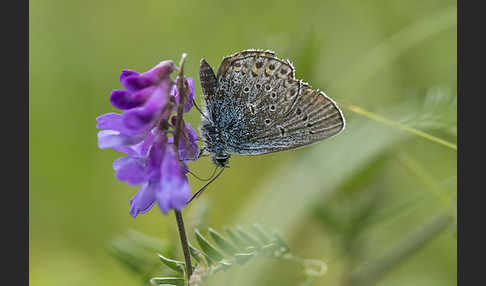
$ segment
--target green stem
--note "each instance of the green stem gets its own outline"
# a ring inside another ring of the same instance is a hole
[[[177,117],[175,130],[174,137],[174,143],[176,150],[177,157],[180,163],[179,153],[177,150],[183,130],[183,111],[185,95],[186,90],[184,84],[184,65],[186,54],[184,53],[181,58],[179,69],[179,80],[176,82],[179,96],[179,102],[177,106]],[[186,266],[187,280],[187,286],[190,286],[190,278],[192,274],[192,266],[188,242],[187,241],[183,219],[181,212],[182,211],[174,210],[178,228],[180,239],[185,261]],[[182,164],[180,169],[183,170]]]
[[[387,125],[392,126],[405,131],[421,137],[431,141],[442,145],[457,151],[457,145],[424,132],[417,129],[413,128],[392,120],[386,118],[377,114],[368,111],[360,107],[353,105],[349,104],[344,106],[345,108],[351,111],[369,118]]]
[[[187,285],[189,286],[189,281],[192,274],[192,266],[189,248],[186,235],[185,230],[184,224],[181,212],[176,210],[174,210],[178,227],[180,238],[182,248],[184,256],[186,266],[187,276]]]

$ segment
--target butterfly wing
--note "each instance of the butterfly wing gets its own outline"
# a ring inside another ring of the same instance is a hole
[[[294,78],[294,69],[291,62],[279,59],[270,51],[248,50],[224,58],[217,75],[217,86],[213,100],[213,119],[215,123],[223,133],[223,137],[228,153],[254,155],[291,149],[314,143],[337,134],[344,128],[344,119],[337,105],[322,92],[315,91],[307,84]]]

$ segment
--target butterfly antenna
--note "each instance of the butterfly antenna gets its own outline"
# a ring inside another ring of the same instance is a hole
[[[217,168],[218,167],[215,167],[212,173],[209,177],[210,178],[204,179],[203,179],[196,175],[194,173],[187,169],[186,171],[197,179],[201,181],[207,181],[211,180],[216,172]]]
[[[188,204],[195,198],[201,194],[208,186],[220,176],[223,171],[224,171],[225,167],[224,166],[214,178],[213,178],[200,189],[191,197],[187,203]]]

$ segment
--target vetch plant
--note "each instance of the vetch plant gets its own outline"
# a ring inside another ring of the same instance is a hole
[[[99,116],[97,127],[103,130],[98,133],[98,147],[103,148],[112,148],[128,155],[115,160],[113,164],[117,179],[124,181],[131,185],[140,185],[140,189],[130,202],[130,215],[134,217],[150,210],[156,201],[163,214],[167,214],[170,209],[181,210],[185,205],[191,194],[186,176],[185,162],[180,165],[178,157],[195,159],[199,149],[195,141],[197,137],[191,125],[183,122],[182,115],[170,117],[176,106],[181,105],[185,113],[191,109],[194,95],[193,79],[177,80],[186,91],[182,93],[187,99],[182,101],[169,74],[178,69],[172,61],[163,61],[152,69],[142,74],[129,70],[123,70],[120,79],[125,89],[121,90],[113,90],[110,97],[111,103],[116,107],[123,110],[123,114],[115,113],[109,113]],[[181,136],[176,136],[176,130],[179,123],[184,127],[178,132]]]
[[[141,74],[132,70],[123,70],[119,78],[125,89],[112,91],[110,98],[112,104],[124,113],[109,113],[99,116],[97,128],[104,129],[98,133],[98,147],[103,148],[111,148],[128,155],[118,159],[113,163],[113,167],[119,180],[124,181],[131,185],[140,185],[140,189],[130,202],[130,216],[135,217],[150,210],[156,201],[162,213],[167,214],[173,208],[176,217],[185,258],[188,269],[187,274],[189,278],[192,270],[181,211],[189,200],[191,193],[186,175],[187,171],[185,161],[189,159],[196,159],[198,152],[198,147],[196,143],[197,136],[190,124],[184,122],[183,113],[189,111],[193,105],[194,92],[193,79],[184,77],[183,70],[186,55],[184,53],[178,68],[172,60],[163,61],[150,70]],[[175,83],[170,77],[171,73],[178,70],[178,76]],[[171,116],[175,110],[177,115]]]
[[[168,246],[172,244],[134,231],[129,231],[113,240],[110,246],[110,251],[121,263],[134,272],[148,285],[149,281],[153,285],[188,285],[195,286],[202,285],[211,276],[221,272],[226,272],[233,268],[247,263],[255,259],[261,259],[286,261],[294,264],[303,271],[302,285],[324,275],[327,271],[327,265],[319,260],[299,258],[292,254],[287,243],[278,232],[266,229],[255,223],[248,230],[240,226],[223,228],[223,234],[211,228],[207,228],[206,235],[196,228],[193,233],[197,243],[197,247],[189,243],[190,254],[194,261],[193,271],[190,280],[184,279],[186,268],[185,262],[170,258],[176,248]],[[161,262],[164,267],[160,268]]]

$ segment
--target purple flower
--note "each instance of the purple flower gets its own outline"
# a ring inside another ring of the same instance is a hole
[[[186,90],[185,94],[186,96],[184,99],[184,112],[188,112],[193,106],[193,102],[195,94],[194,87],[194,83],[192,78],[185,78],[185,82]],[[171,90],[170,92],[176,99],[176,103],[178,104],[180,100],[178,93],[177,87],[178,86],[174,85]],[[177,76],[176,81],[178,83],[180,79]]]
[[[188,161],[191,160],[196,161],[198,154],[198,146],[196,142],[197,140],[197,134],[189,123],[185,123],[184,132],[180,140],[178,148],[180,160]],[[175,125],[176,117],[174,116],[171,120],[174,127]],[[169,143],[173,143],[173,137],[169,138]]]
[[[98,148],[112,148],[127,155],[115,160],[113,164],[117,179],[134,186],[139,184],[140,188],[130,202],[130,215],[134,217],[151,209],[156,201],[163,213],[167,214],[170,209],[181,210],[186,204],[191,194],[186,176],[187,167],[185,162],[179,162],[179,158],[195,160],[198,154],[198,147],[196,143],[197,135],[190,124],[186,123],[182,132],[179,146],[174,146],[173,139],[169,134],[174,134],[175,126],[169,119],[179,101],[174,83],[169,76],[177,68],[172,61],[163,61],[147,72],[140,74],[131,70],[122,70],[120,80],[125,89],[116,89],[111,92],[110,99],[112,105],[122,110],[122,113],[108,113],[97,117],[97,128],[104,129],[98,132]],[[194,95],[194,87],[192,78],[184,78],[187,85],[184,112],[188,112],[192,107]]]
[[[195,161],[197,160],[198,152],[198,146],[196,142],[197,138],[197,134],[189,123],[186,123],[184,133],[185,136],[181,136],[181,141],[178,147],[179,155],[180,153],[180,158],[186,160],[191,160]]]

